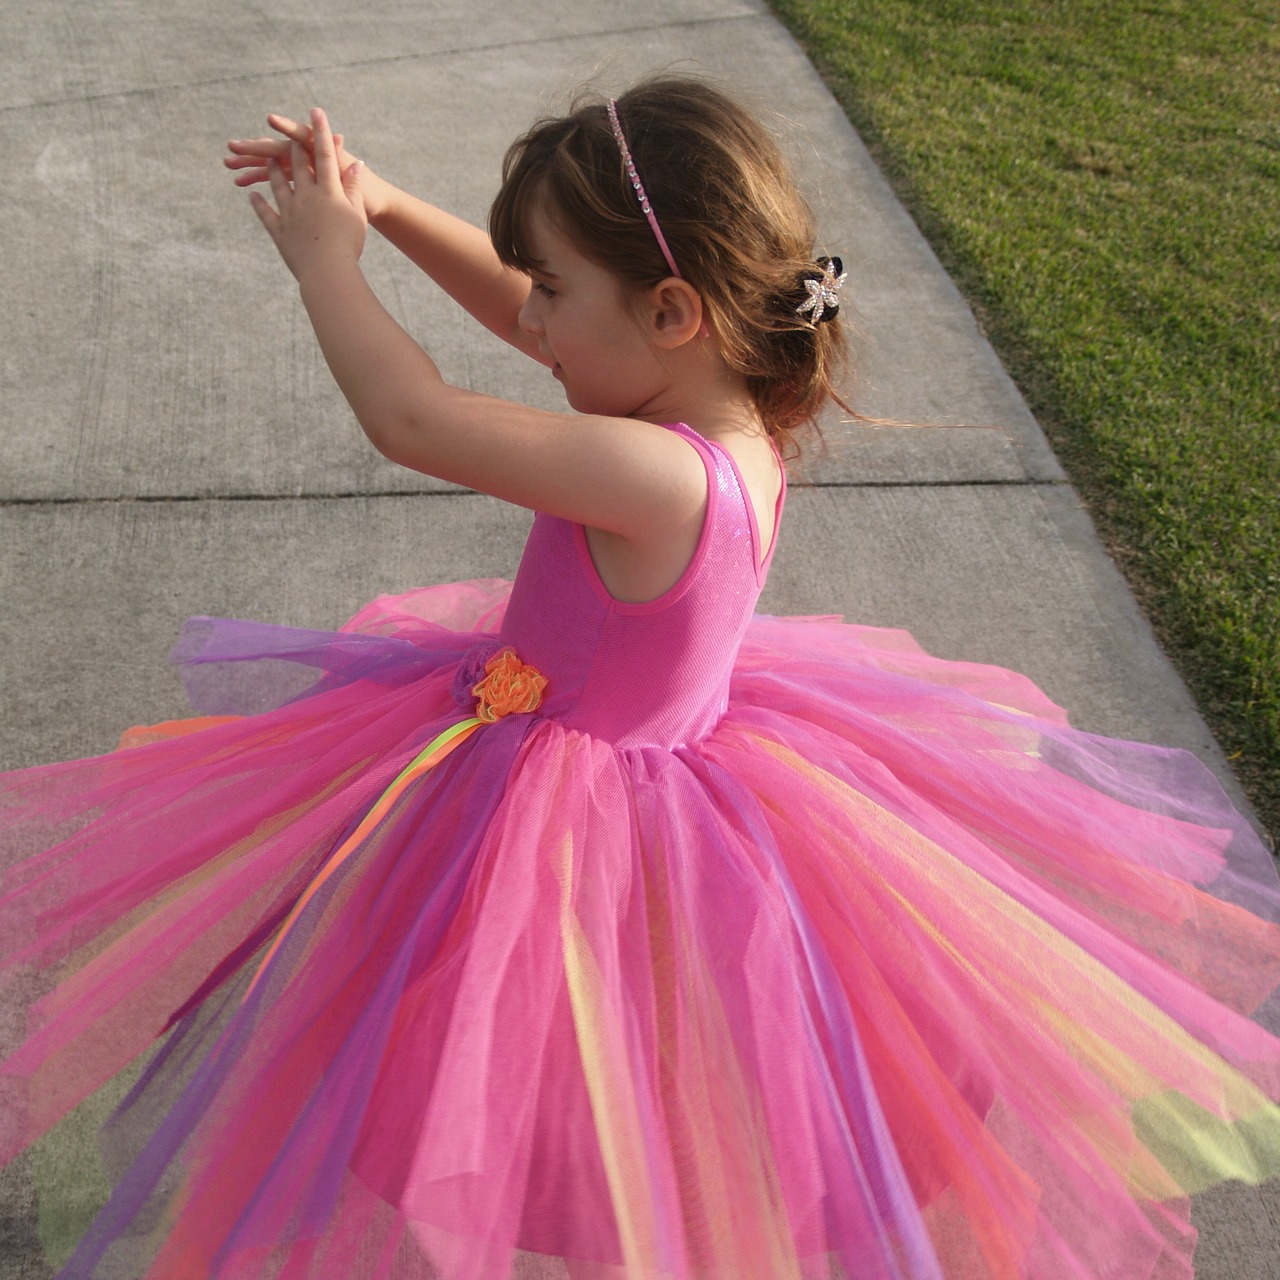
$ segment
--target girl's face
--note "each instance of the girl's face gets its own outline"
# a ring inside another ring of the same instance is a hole
[[[656,352],[646,340],[638,311],[628,304],[622,285],[612,273],[580,253],[562,234],[540,206],[531,212],[529,241],[542,267],[531,274],[532,289],[517,318],[521,329],[536,339],[542,356],[564,388],[568,402],[578,412],[614,416],[640,416],[669,382]]]

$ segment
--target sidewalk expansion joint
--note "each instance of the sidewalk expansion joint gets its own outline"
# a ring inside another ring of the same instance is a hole
[[[451,489],[377,490],[292,493],[155,494],[95,496],[0,497],[0,510],[17,508],[167,504],[309,502],[432,499],[487,499],[488,495],[473,490],[455,488]],[[1022,478],[1012,479],[980,478],[937,480],[838,480],[809,482],[795,479],[790,482],[791,489],[837,490],[897,489],[1066,488],[1067,480]]]
[[[46,497],[18,497],[0,498],[0,508],[55,506],[105,506],[118,505],[221,503],[255,503],[427,498],[465,498],[486,496],[473,491],[464,489],[422,490],[382,490],[282,493],[155,494]]]
[[[143,97],[228,84],[266,82],[297,75],[301,76],[330,71],[350,71],[365,68],[498,52],[508,50],[591,40],[615,40],[664,30],[679,31],[729,23],[758,22],[769,15],[742,13],[676,20],[473,45],[462,45],[402,54],[388,54],[349,60],[285,66],[265,71],[217,76],[185,81],[171,81],[149,85],[0,104],[0,115],[22,110]]]
[[[1067,488],[1070,482],[1064,478],[1046,478],[1019,477],[1015,478],[993,478],[897,480],[890,479],[843,480],[808,482],[801,480],[789,480],[789,487],[793,489],[807,488],[814,489],[944,489],[948,488],[965,489],[992,488]]]

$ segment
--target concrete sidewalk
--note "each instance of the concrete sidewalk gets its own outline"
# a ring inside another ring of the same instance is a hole
[[[5,252],[0,261],[5,429],[0,439],[0,769],[108,750],[122,726],[183,714],[186,705],[164,658],[183,617],[207,613],[331,627],[373,595],[435,580],[513,574],[528,517],[393,467],[369,449],[328,376],[287,273],[220,163],[226,137],[258,132],[264,112],[323,104],[374,170],[469,218],[482,222],[507,142],[585,79],[618,88],[643,71],[686,66],[718,75],[771,107],[819,209],[825,249],[843,256],[865,330],[854,402],[868,414],[972,427],[951,432],[848,428],[832,420],[829,451],[794,495],[763,607],[778,613],[842,613],[856,621],[909,628],[930,651],[1026,671],[1085,728],[1195,749],[1233,786],[1207,730],[1149,632],[1037,427],[961,300],[798,47],[757,0],[369,0],[361,6],[288,0],[267,10],[242,0],[122,0],[108,7],[63,3],[0,7],[0,125],[11,174],[3,189]],[[564,406],[548,374],[497,343],[374,237],[365,258],[374,288],[456,382],[551,409]],[[1199,1204],[1201,1277],[1241,1280],[1280,1275],[1280,1201],[1275,1194],[1227,1189]],[[21,1168],[4,1182],[12,1230],[0,1276],[40,1275]]]

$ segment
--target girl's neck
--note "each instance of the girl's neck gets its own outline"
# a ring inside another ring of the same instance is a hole
[[[640,408],[630,416],[657,424],[681,422],[708,439],[722,441],[730,437],[765,437],[766,433],[744,376],[729,368],[709,342],[702,351],[674,353],[672,377],[666,387],[649,403]]]

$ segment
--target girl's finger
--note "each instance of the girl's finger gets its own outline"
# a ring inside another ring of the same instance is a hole
[[[228,142],[228,150],[236,155],[247,156],[264,156],[274,155],[279,156],[286,153],[289,145],[288,141],[280,138],[260,138],[258,139],[233,139]]]
[[[242,155],[234,155],[223,158],[224,167],[235,170],[257,167],[265,167],[267,156],[259,154],[246,154]]]
[[[290,158],[295,190],[305,181],[308,185],[315,185],[315,179],[312,174],[309,162],[310,158],[306,150],[301,143],[294,142],[290,144],[291,154]]]
[[[241,187],[247,187],[269,180],[269,173],[266,167],[258,167],[236,175],[233,181],[234,185]]]
[[[258,192],[251,192],[249,197],[252,208],[264,227],[274,240],[277,236],[280,225],[280,217],[267,200]]]
[[[292,193],[289,182],[278,162],[273,159],[268,162],[267,169],[268,179],[278,207],[283,210]],[[294,173],[298,172],[296,165]]]
[[[356,160],[351,163],[341,175],[342,190],[353,208],[357,210],[367,222],[362,200],[359,190],[359,180],[364,167],[363,162]]]
[[[278,132],[284,134],[286,138],[307,145],[311,140],[311,130],[306,126],[294,121],[290,118],[270,113],[267,117],[268,124]]]
[[[230,151],[239,156],[283,156],[287,154],[291,141],[297,141],[309,148],[312,141],[311,129],[281,117],[268,117],[280,121],[281,131],[288,135],[282,138],[232,139],[227,144]],[[343,145],[344,135],[340,133],[333,133],[335,150]]]
[[[232,169],[243,169],[254,164],[265,164],[269,160],[278,160],[283,164],[288,163],[289,155],[289,147],[277,147],[263,148],[259,150],[234,151],[225,161]]]
[[[341,187],[341,176],[338,170],[334,141],[326,114],[319,108],[313,108],[311,115],[313,145],[317,182],[327,188]]]

